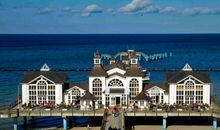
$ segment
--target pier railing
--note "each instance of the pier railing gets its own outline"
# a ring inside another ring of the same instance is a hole
[[[0,118],[8,118],[20,116],[63,116],[101,116],[102,118],[103,114],[103,109],[93,110],[84,110],[68,109],[70,110],[62,109],[27,109],[23,110],[15,109],[6,109],[0,111]],[[220,118],[220,110],[218,109],[214,109],[202,111],[185,110],[181,111],[170,111],[158,110],[154,111],[150,110],[145,110],[137,109],[133,111],[129,111],[125,110],[124,112],[124,116],[168,116],[166,117],[171,116],[211,116]]]

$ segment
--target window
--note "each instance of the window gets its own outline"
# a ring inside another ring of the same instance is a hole
[[[203,103],[203,86],[201,85],[197,85],[196,88],[196,96],[195,94],[196,98],[196,103],[200,103],[198,104]]]
[[[40,80],[37,85],[38,87],[37,86],[38,90],[38,102],[39,104],[43,104],[47,103],[47,82],[43,80]]]
[[[97,64],[99,64],[99,59],[96,59],[95,62]]]
[[[55,85],[48,85],[48,103],[53,104],[55,104]]]
[[[137,79],[131,79],[130,82],[130,103],[133,103],[133,98],[135,98],[139,93],[139,83]]]
[[[142,99],[140,102],[140,106],[144,106],[144,101]]]
[[[122,105],[126,105],[126,95],[123,94],[122,97]]]
[[[67,102],[75,104],[79,99],[80,95],[81,97],[80,90],[79,89],[75,87],[75,88],[72,89],[72,91],[70,91],[68,100],[70,100]]]
[[[99,79],[94,79],[93,82],[93,95],[97,97],[98,99],[98,103],[101,104],[102,104],[102,81]]]
[[[136,60],[134,58],[132,61],[133,64],[136,64]]]
[[[176,103],[179,104],[183,104],[184,102],[183,97],[184,99],[184,86],[182,85],[178,85],[176,91],[176,97],[177,95],[176,99]]]
[[[189,80],[185,83],[185,104],[193,104],[194,102],[194,85],[193,81]]]
[[[188,80],[183,84],[181,84],[177,85],[176,94],[176,103],[179,104],[185,103],[185,104],[202,103],[203,103],[203,85],[195,84],[194,81],[189,79],[190,80]]]
[[[117,79],[113,79],[109,82],[108,86],[111,87],[123,87],[123,84],[121,80]]]
[[[106,95],[106,106],[110,105],[109,104],[109,95]]]
[[[36,98],[37,97],[36,92],[36,85],[30,85],[29,88],[29,100],[32,105],[37,103]]]
[[[160,103],[159,99],[160,101],[160,90],[157,88],[152,88],[150,92],[150,95],[152,103],[156,104]]]

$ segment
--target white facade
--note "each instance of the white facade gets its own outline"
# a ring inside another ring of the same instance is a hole
[[[145,71],[140,69],[136,55],[132,55],[129,62],[123,62],[111,60],[110,67],[105,67],[101,65],[102,61],[99,53],[94,57],[94,69],[92,73],[89,77],[89,83],[83,87],[79,85],[74,85],[66,87],[66,80],[55,73],[51,72],[49,67],[46,64],[42,67],[40,72],[30,73],[24,76],[24,79],[21,84],[22,86],[22,104],[40,105],[44,104],[48,104],[57,105],[63,103],[67,105],[75,105],[77,101],[83,109],[88,109],[92,106],[97,107],[101,105],[106,106],[116,106],[116,105],[125,107],[130,106],[137,103],[139,108],[146,108],[150,102],[154,104],[191,104],[195,103],[202,104],[202,103],[210,105],[211,87],[211,82],[209,78],[209,75],[204,73],[193,72],[192,68],[187,64],[183,68],[181,71],[170,75],[167,79],[166,83],[158,85],[152,85],[145,82],[150,78],[144,74]],[[147,101],[143,96],[143,93],[151,98],[151,101]],[[89,92],[89,96],[94,98],[91,100],[85,96],[86,92]],[[139,98],[135,98],[141,93],[142,94]],[[79,99],[84,96],[83,100]],[[101,73],[99,75],[95,73]],[[29,78],[33,76],[33,79]]]
[[[48,66],[45,64],[41,69],[41,71],[36,73],[34,72],[25,76],[24,79],[25,80],[21,83],[22,91],[22,104],[24,104],[29,105],[27,104],[34,105],[42,105],[49,104],[54,105],[61,104],[63,101],[63,91],[64,83],[57,83],[54,81],[49,78],[51,77],[46,77],[47,73],[51,73]],[[31,81],[29,78],[34,75],[34,77]],[[37,76],[37,77],[35,76],[36,74]]]

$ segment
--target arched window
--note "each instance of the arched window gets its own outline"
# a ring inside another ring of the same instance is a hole
[[[193,104],[194,102],[194,82],[191,80],[189,80],[185,82],[185,103],[188,104]]]
[[[99,79],[94,79],[93,82],[93,95],[97,97],[98,99],[98,103],[101,104],[102,102],[102,81]]]
[[[47,100],[47,82],[43,80],[40,80],[37,84],[38,88],[37,86],[38,90],[38,103],[41,104],[46,103],[47,102],[46,98]]]
[[[130,88],[130,103],[133,103],[133,98],[134,98],[138,95],[139,91],[139,83],[137,79],[131,79],[130,82],[129,86]]]
[[[123,87],[123,84],[121,80],[117,79],[112,79],[108,84],[109,87]]]
[[[80,96],[81,96],[80,91],[78,88],[73,88],[72,92],[70,93],[69,94],[69,103],[76,103],[77,99],[78,101]],[[70,96],[71,96],[71,97],[70,98]]]

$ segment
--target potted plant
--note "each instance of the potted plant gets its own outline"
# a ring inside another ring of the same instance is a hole
[[[65,103],[63,102],[62,101],[61,106],[62,111],[67,111],[67,107]]]
[[[28,110],[31,111],[32,111],[32,106],[30,102],[29,101],[27,108],[28,106]]]
[[[162,106],[161,105],[157,105],[157,111],[162,111]]]
[[[122,108],[125,109],[127,108],[127,105],[126,104],[122,104]]]
[[[183,110],[183,106],[181,104],[177,104],[179,105],[176,105],[176,108],[178,112],[182,112]]]

